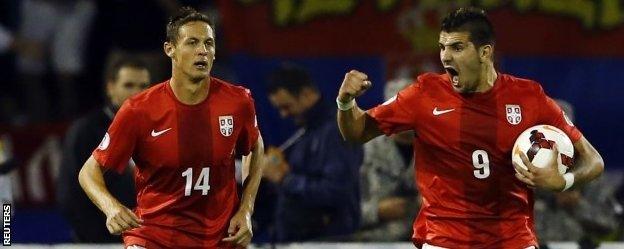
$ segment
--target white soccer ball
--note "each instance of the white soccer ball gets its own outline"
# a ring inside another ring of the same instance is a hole
[[[516,141],[512,150],[512,161],[524,168],[527,169],[520,157],[520,152],[524,153],[534,166],[542,168],[546,167],[556,158],[558,165],[559,174],[564,174],[573,163],[574,153],[574,147],[569,137],[562,131],[554,126],[546,125],[536,125],[526,130],[520,134]],[[555,155],[555,153],[552,149],[556,143],[559,155]]]

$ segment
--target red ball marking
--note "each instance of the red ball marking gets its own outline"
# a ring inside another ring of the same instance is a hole
[[[529,139],[531,143],[531,145],[526,154],[531,162],[540,149],[544,148],[547,149],[552,149],[554,145],[554,141],[548,140],[545,137],[545,135],[537,130],[532,130]]]

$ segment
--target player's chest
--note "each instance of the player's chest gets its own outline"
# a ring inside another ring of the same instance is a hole
[[[503,98],[480,99],[479,101],[472,101],[459,98],[430,98],[422,102],[423,107],[418,115],[422,119],[417,121],[416,129],[421,140],[426,143],[442,147],[464,147],[468,146],[497,149],[503,151],[510,150],[516,138],[522,131],[536,123],[539,110],[534,107],[531,102],[512,96],[507,96]]]
[[[152,165],[168,167],[184,166],[188,164],[209,164],[214,165],[233,160],[236,141],[242,127],[240,116],[235,109],[227,108],[209,108],[211,109],[192,110],[176,109],[164,110],[163,114],[152,119],[147,128],[146,134],[142,139],[139,152],[144,160],[149,160]]]

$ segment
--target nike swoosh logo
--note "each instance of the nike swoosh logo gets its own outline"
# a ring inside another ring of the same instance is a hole
[[[154,137],[160,136],[162,134],[172,129],[173,128],[170,128],[160,131],[157,132],[154,130],[151,131],[151,136]]]
[[[455,109],[439,110],[438,110],[436,106],[433,111],[433,115],[436,116],[451,112],[455,110]]]

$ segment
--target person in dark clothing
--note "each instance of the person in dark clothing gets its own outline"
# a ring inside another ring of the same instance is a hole
[[[14,157],[12,150],[12,140],[9,134],[3,134],[0,131],[0,204],[12,204],[12,196],[13,196],[10,172],[16,168],[17,164]]]
[[[268,161],[264,171],[265,179],[278,185],[278,197],[275,218],[276,239],[280,242],[315,240],[341,240],[359,228],[361,215],[359,185],[359,168],[362,163],[363,155],[362,147],[344,142],[341,137],[335,119],[334,107],[324,102],[319,91],[306,72],[302,69],[290,66],[286,66],[274,72],[270,78],[268,88],[270,103],[278,109],[282,118],[292,118],[296,124],[304,129],[303,134],[289,147],[283,151],[277,148],[269,148],[268,153]]]
[[[104,135],[118,109],[126,99],[143,90],[149,86],[150,76],[145,64],[141,61],[127,57],[122,57],[108,65],[105,78],[106,84],[107,102],[105,106],[90,113],[74,122],[69,129],[66,135],[63,147],[63,154],[59,177],[57,184],[57,205],[73,229],[74,241],[82,243],[119,243],[119,237],[111,235],[104,226],[106,218],[88,198],[79,186],[78,175],[83,163],[90,156],[93,149],[97,146]],[[106,185],[114,196],[118,198],[123,204],[132,207],[136,206],[136,195],[134,190],[133,167],[128,167],[122,175],[114,172],[106,172],[104,176]],[[131,159],[129,164],[133,164]]]

